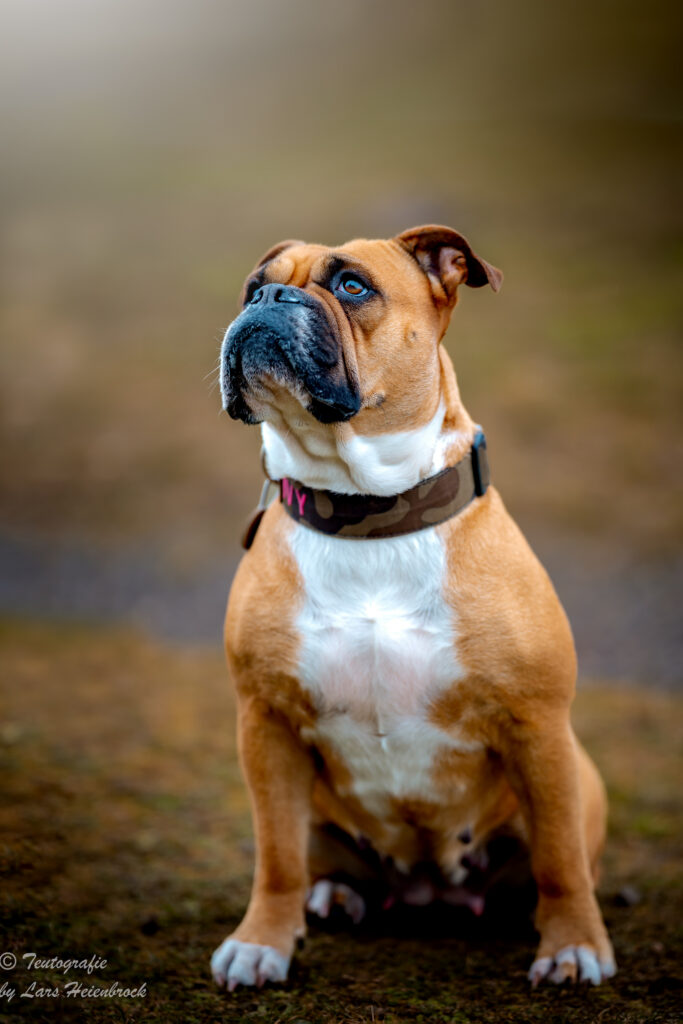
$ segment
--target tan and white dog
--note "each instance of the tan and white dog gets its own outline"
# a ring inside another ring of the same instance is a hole
[[[242,310],[223,341],[221,382],[224,405],[232,417],[261,424],[267,475],[281,484],[281,500],[270,504],[234,580],[224,627],[229,667],[237,692],[240,759],[251,797],[257,852],[252,895],[243,921],[212,955],[212,972],[219,986],[257,985],[286,978],[296,941],[305,934],[305,909],[326,917],[332,903],[341,903],[355,921],[364,914],[363,882],[384,880],[384,895],[416,903],[437,897],[481,911],[481,896],[469,877],[483,871],[491,845],[500,835],[515,836],[527,847],[538,894],[536,921],[541,943],[529,974],[532,983],[570,979],[598,984],[616,971],[613,955],[593,889],[605,833],[606,799],[598,772],[574,736],[569,719],[577,666],[570,627],[549,579],[483,473],[476,427],[461,402],[451,361],[441,343],[461,285],[500,287],[502,273],[475,255],[464,237],[447,228],[426,225],[389,240],[356,240],[336,248],[289,241],[270,249],[246,282]],[[428,493],[434,481],[451,492],[432,502]],[[417,500],[419,517],[403,514]]]

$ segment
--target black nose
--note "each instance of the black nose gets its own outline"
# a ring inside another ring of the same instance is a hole
[[[258,303],[268,304],[278,302],[300,303],[304,294],[301,289],[291,286],[271,283],[257,288],[249,300],[248,305],[254,305]]]

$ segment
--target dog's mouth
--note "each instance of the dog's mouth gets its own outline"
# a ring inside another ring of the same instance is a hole
[[[231,417],[249,423],[257,423],[268,418],[269,409],[277,405],[278,390],[283,389],[294,396],[319,422],[328,423],[347,421],[358,412],[361,404],[359,390],[350,380],[345,368],[341,340],[321,302],[302,289],[287,285],[267,284],[254,292],[244,309],[226,331],[221,350],[221,389],[224,407]]]

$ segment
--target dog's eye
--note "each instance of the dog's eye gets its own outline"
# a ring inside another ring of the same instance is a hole
[[[369,291],[368,287],[357,277],[352,274],[344,274],[337,285],[337,290],[346,295],[357,297],[367,294]]]

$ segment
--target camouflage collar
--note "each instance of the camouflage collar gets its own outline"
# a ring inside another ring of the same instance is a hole
[[[485,436],[479,429],[470,450],[461,461],[399,494],[387,496],[356,494],[343,494],[312,488],[290,478],[280,480],[280,499],[286,512],[297,522],[319,532],[351,539],[373,539],[400,536],[440,524],[457,514],[475,498],[485,493],[490,480]]]

